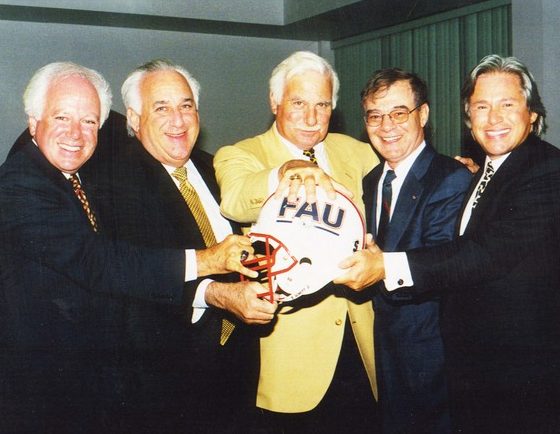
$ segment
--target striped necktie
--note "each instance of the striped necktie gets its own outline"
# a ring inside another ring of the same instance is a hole
[[[209,247],[217,243],[214,233],[207,215],[205,211],[199,196],[193,186],[188,180],[186,167],[179,167],[173,172],[172,176],[179,181],[179,189],[198,226],[206,246]],[[223,347],[227,341],[235,328],[235,324],[223,317],[220,339],[220,343]]]
[[[382,184],[382,195],[380,217],[377,230],[376,243],[382,250],[384,246],[386,233],[387,232],[390,219],[390,214],[392,199],[392,182],[396,177],[394,170],[388,170]]]
[[[69,179],[72,185],[74,192],[76,196],[80,202],[85,213],[94,231],[98,233],[98,228],[96,218],[94,213],[90,206],[89,202],[78,177],[76,174],[72,174]]]
[[[315,152],[314,148],[310,148],[309,150],[304,150],[303,153],[304,156],[308,157],[309,161],[316,165],[318,165],[317,158],[316,160]]]

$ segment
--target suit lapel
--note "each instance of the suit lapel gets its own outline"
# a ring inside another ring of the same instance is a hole
[[[368,232],[376,236],[377,236],[376,230],[377,226],[376,212],[377,206],[377,187],[381,176],[383,172],[383,164],[379,164],[363,179],[363,188],[364,194],[363,199],[365,207],[366,217],[366,221]]]
[[[426,174],[436,153],[431,146],[427,144],[424,150],[420,153],[411,167],[404,181],[396,201],[395,207],[388,228],[388,232],[385,237],[385,248],[390,251],[396,249],[414,214],[424,192],[426,184]]]

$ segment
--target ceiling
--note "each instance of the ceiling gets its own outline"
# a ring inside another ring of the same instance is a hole
[[[0,19],[8,20],[139,28],[243,36],[320,41],[334,41],[442,12],[485,1],[481,0],[317,0],[227,0],[223,1],[181,0],[167,0],[163,3],[144,0],[113,2],[79,0],[37,1],[0,1]]]

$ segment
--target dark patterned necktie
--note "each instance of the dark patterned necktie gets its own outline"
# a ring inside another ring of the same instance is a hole
[[[492,177],[494,175],[495,171],[492,165],[491,161],[489,161],[486,166],[484,174],[481,181],[477,187],[475,198],[473,202],[472,208],[474,209],[478,204],[479,200],[483,193],[486,188],[489,181]]]
[[[314,148],[310,148],[309,150],[304,150],[303,153],[304,156],[308,157],[309,161],[316,165],[318,165],[318,163],[315,154]]]
[[[193,186],[188,180],[186,167],[179,167],[171,175],[179,181],[179,189],[198,226],[206,246],[209,247],[217,243],[214,233],[207,215],[205,211],[199,196]],[[235,324],[223,317],[220,338],[220,343],[223,347],[233,332]]]
[[[89,202],[78,177],[76,174],[72,174],[69,179],[72,185],[74,192],[76,196],[80,202],[85,213],[94,231],[97,232],[98,228],[96,219],[95,215],[90,206]]]
[[[380,216],[379,223],[377,230],[376,244],[383,250],[386,232],[389,224],[392,198],[392,182],[396,177],[394,170],[388,170],[382,184],[382,195]]]

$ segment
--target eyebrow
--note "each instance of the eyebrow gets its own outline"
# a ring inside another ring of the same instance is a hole
[[[168,100],[156,100],[158,101],[154,101],[153,106],[169,104],[171,102]],[[194,102],[194,98],[186,97],[187,98],[182,98],[184,99],[180,101],[181,103],[186,102]]]
[[[400,109],[409,110],[410,110],[407,105],[397,105],[399,106],[395,106],[390,110],[392,111]],[[382,111],[379,109],[370,109],[365,112],[368,113],[375,111]]]

